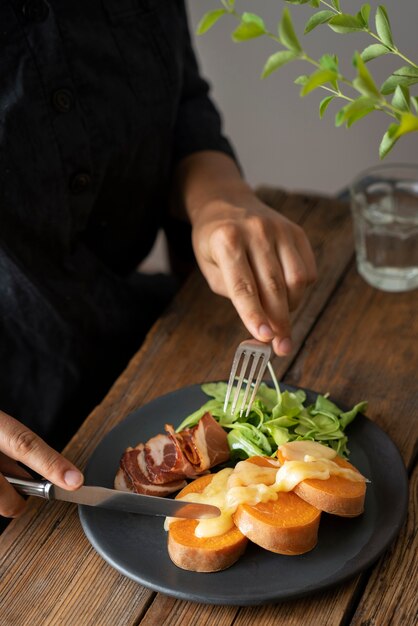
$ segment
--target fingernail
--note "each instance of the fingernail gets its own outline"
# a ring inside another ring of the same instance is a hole
[[[67,485],[71,487],[75,487],[81,485],[83,478],[82,474],[79,471],[75,470],[69,470],[65,472],[64,476],[64,480]]]
[[[285,355],[289,355],[292,350],[292,342],[290,338],[286,338],[281,340],[278,347],[280,352]]]
[[[264,324],[262,324],[259,328],[259,335],[264,339],[269,340],[273,339],[274,335],[273,331],[272,330],[268,325]]]

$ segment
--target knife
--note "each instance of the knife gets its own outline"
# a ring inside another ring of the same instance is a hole
[[[197,519],[204,519],[218,517],[221,512],[219,508],[211,505],[175,500],[161,497],[138,494],[111,489],[98,486],[83,486],[74,491],[69,491],[61,488],[46,480],[23,479],[9,476],[5,476],[9,483],[22,495],[35,496],[50,500],[58,500],[96,507],[147,515],[175,517]]]

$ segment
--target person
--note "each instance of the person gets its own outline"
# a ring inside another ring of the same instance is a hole
[[[0,308],[1,312],[0,443],[0,472],[21,475],[29,469],[64,488],[75,489],[83,483],[82,472],[56,450],[104,394],[141,343],[149,327],[175,292],[174,277],[141,275],[136,269],[152,247],[158,230],[182,219],[190,222],[195,258],[212,291],[230,299],[251,336],[271,342],[277,355],[291,352],[289,312],[298,305],[307,286],[315,280],[315,260],[303,230],[261,202],[243,178],[232,147],[222,132],[220,116],[208,94],[208,84],[200,75],[192,45],[183,0],[108,0],[70,3],[28,0],[22,3],[11,0],[0,4],[1,41],[0,74]],[[0,515],[16,517],[24,510],[24,501],[0,474]]]

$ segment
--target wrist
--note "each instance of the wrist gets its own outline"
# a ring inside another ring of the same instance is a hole
[[[180,208],[182,216],[187,218],[193,224],[198,220],[204,210],[219,209],[223,206],[232,205],[239,206],[245,204],[249,197],[254,197],[254,193],[248,183],[242,177],[234,160],[226,154],[208,151],[194,154],[186,158],[180,165],[176,174],[176,208],[178,217]]]

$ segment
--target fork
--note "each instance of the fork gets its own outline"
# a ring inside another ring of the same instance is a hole
[[[240,372],[238,376],[238,381],[231,407],[231,414],[235,413],[241,389],[248,369],[250,369],[246,382],[246,387],[239,411],[241,416],[243,415],[251,386],[253,385],[253,389],[250,400],[247,405],[245,417],[248,416],[253,402],[267,366],[271,355],[271,346],[254,339],[249,339],[240,343],[235,353],[232,365],[224,403],[224,411],[226,413],[234,382],[237,377],[237,370],[240,365]],[[257,377],[253,383],[255,375]]]

